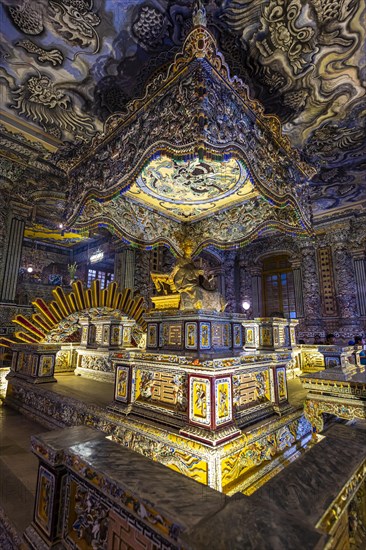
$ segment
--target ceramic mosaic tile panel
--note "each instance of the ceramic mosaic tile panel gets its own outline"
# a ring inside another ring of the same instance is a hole
[[[119,344],[121,339],[122,329],[123,331],[122,326],[112,326],[111,329],[111,335],[110,342],[112,346],[120,345]]]
[[[190,420],[195,423],[205,426],[211,426],[211,402],[210,379],[202,377],[191,376],[190,379]]]
[[[117,365],[116,368],[115,394],[115,400],[126,403],[128,400],[129,375],[129,366],[123,366]]]
[[[252,328],[247,328],[246,331],[246,343],[249,344],[254,344],[254,329]]]
[[[54,360],[54,356],[45,355],[41,355],[40,357],[39,368],[39,376],[50,376],[53,374]]]
[[[171,346],[181,346],[182,342],[182,326],[179,322],[179,324],[173,324],[169,326],[169,330],[168,345]]]
[[[222,425],[232,420],[232,404],[231,391],[232,393],[231,378],[226,376],[225,378],[221,378],[215,379],[214,385],[215,389],[215,422],[217,426]]]
[[[124,326],[123,329],[123,344],[125,345],[129,345],[131,342],[131,327],[127,326]]]
[[[243,344],[242,339],[242,325],[240,324],[233,324],[233,347],[236,348],[241,348]]]
[[[279,400],[281,401],[287,399],[287,394],[286,375],[285,368],[280,368],[278,369],[277,370],[278,390]]]
[[[211,332],[210,328],[211,328],[209,323],[200,323],[200,349],[210,349],[211,345]]]
[[[149,323],[148,327],[147,342],[147,347],[154,348],[156,348],[158,344],[158,324],[156,323]]]
[[[67,517],[64,526],[64,537],[71,548],[79,550],[86,550],[90,548],[94,548],[100,550],[107,550],[108,516],[108,508],[99,495],[83,484],[71,477],[68,483],[68,487],[69,507],[67,511]]]
[[[51,534],[52,510],[55,488],[55,478],[53,474],[42,466],[40,466],[38,475],[37,488],[37,492],[35,508],[35,522],[49,535]]]
[[[197,349],[198,342],[197,341],[197,323],[195,322],[189,322],[191,323],[186,323],[185,328],[185,345],[186,349]]]
[[[260,326],[260,344],[263,346],[272,346],[273,343],[272,338],[272,332],[270,328]]]
[[[325,357],[325,368],[327,369],[340,367],[340,357],[338,356],[331,357],[327,356],[329,357]]]

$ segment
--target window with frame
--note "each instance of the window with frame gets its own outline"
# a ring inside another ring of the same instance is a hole
[[[153,272],[157,272],[161,271],[162,255],[162,250],[161,248],[157,248],[152,250],[151,257],[151,269]]]
[[[114,279],[114,273],[100,270],[92,269],[88,269],[88,279],[87,286],[90,287],[92,283],[93,280],[98,279],[100,280],[100,285],[101,289],[103,289],[107,287],[109,283],[113,281]]]
[[[262,280],[263,290],[263,299],[264,315],[269,317],[282,315],[286,318],[296,318],[296,308],[294,282],[292,269],[287,256],[283,255],[279,256],[274,256],[266,258],[263,262]]]

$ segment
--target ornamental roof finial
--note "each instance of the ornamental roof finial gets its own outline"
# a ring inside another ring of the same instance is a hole
[[[203,5],[203,1],[201,0],[195,0],[194,4],[193,13],[193,23],[194,27],[201,26],[205,27],[207,26],[207,22],[206,11]]]

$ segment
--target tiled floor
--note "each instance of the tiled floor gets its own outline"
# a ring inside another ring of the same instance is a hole
[[[298,377],[293,379],[288,379],[288,394],[289,394],[288,398],[291,405],[298,407],[303,405],[307,392],[307,390],[304,390]]]
[[[97,381],[72,374],[68,375],[55,375],[58,381],[55,383],[49,383],[45,385],[46,389],[84,402],[100,406],[106,406],[112,402],[113,398],[114,385],[111,383]]]
[[[37,476],[38,460],[30,451],[30,435],[46,431],[43,426],[31,421],[7,407],[0,407],[0,505],[11,520],[18,532],[22,532],[32,522],[33,507]]]

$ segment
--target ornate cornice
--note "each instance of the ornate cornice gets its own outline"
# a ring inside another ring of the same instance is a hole
[[[223,55],[218,51],[215,38],[206,27],[198,26],[193,29],[186,38],[181,52],[175,55],[175,59],[166,72],[160,72],[146,85],[144,97],[130,101],[127,105],[125,112],[113,114],[106,120],[103,131],[96,134],[91,142],[73,151],[72,157],[64,160],[60,159],[58,163],[64,170],[70,172],[80,164],[97,153],[101,145],[107,145],[141,109],[147,110],[151,101],[169,85],[173,80],[186,71],[189,64],[195,60],[201,60],[209,63],[216,73],[232,90],[252,114],[254,118],[264,130],[268,132],[278,145],[294,161],[305,177],[310,178],[316,174],[316,169],[301,160],[298,152],[292,147],[288,137],[283,135],[281,121],[274,115],[265,115],[263,106],[257,101],[250,98],[248,86],[239,77],[230,75],[230,70],[224,59]]]

